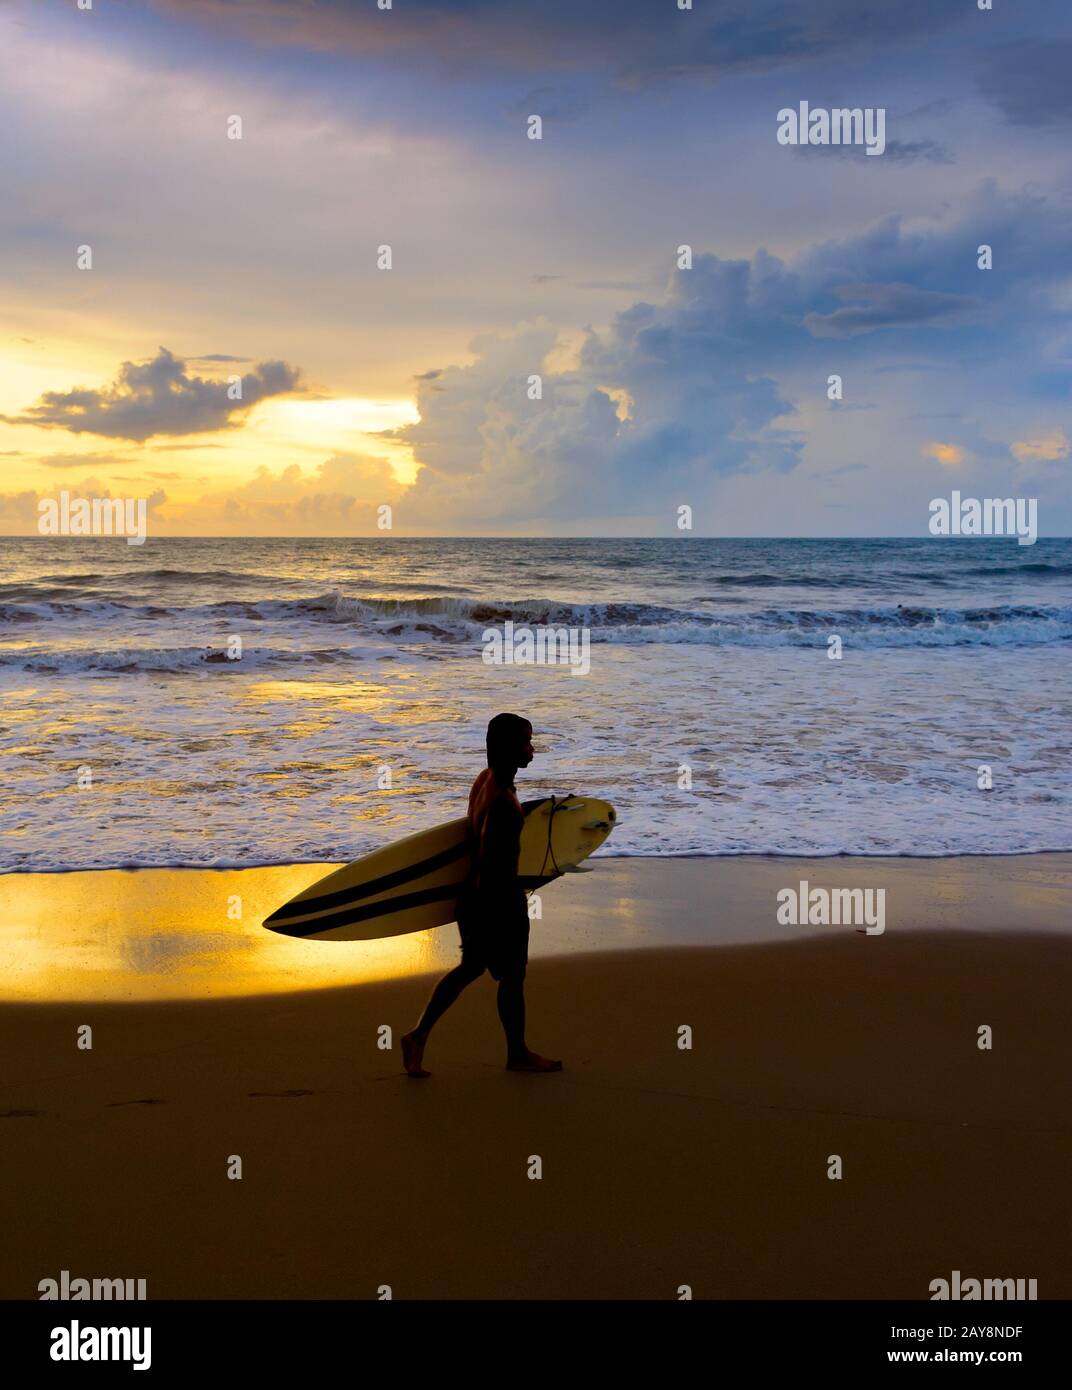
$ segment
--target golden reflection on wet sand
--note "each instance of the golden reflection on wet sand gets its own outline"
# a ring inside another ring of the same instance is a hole
[[[338,865],[307,864],[235,870],[181,869],[113,870],[0,876],[0,1001],[187,999],[281,993],[437,973],[458,963],[456,926],[369,942],[299,941],[263,929],[264,916]],[[1072,917],[1072,854],[1052,854],[937,859],[838,857],[811,860],[762,856],[679,859],[593,857],[589,872],[568,875],[540,891],[540,916],[532,921],[530,957],[662,947],[752,944],[848,934],[864,949],[881,952],[884,943],[903,931],[1002,932],[1065,932]],[[869,937],[848,927],[779,924],[776,894],[803,879],[815,887],[877,887],[886,891],[886,934]]]
[[[418,974],[456,963],[457,942],[451,928],[370,942],[304,942],[266,931],[260,923],[273,909],[338,865],[301,865],[239,870],[144,869],[5,876],[0,879],[0,1001],[131,1000],[222,997],[325,987]]]

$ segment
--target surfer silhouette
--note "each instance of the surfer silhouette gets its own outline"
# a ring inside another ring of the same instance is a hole
[[[548,1060],[526,1047],[524,983],[528,952],[529,926],[526,897],[517,873],[524,816],[513,782],[518,769],[529,765],[534,755],[531,723],[515,714],[499,713],[489,722],[486,739],[488,767],[476,778],[470,793],[468,810],[471,868],[459,898],[458,915],[462,954],[461,962],[438,982],[416,1027],[401,1038],[404,1068],[411,1077],[422,1078],[431,1075],[423,1066],[423,1053],[432,1027],[468,985],[487,970],[498,983],[497,1008],[507,1041],[507,1069],[530,1072],[561,1071],[562,1061]]]

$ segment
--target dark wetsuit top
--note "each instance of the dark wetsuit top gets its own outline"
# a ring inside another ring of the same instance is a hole
[[[529,929],[526,897],[518,879],[520,837],[525,818],[513,786],[499,786],[490,767],[477,776],[469,797],[471,871],[459,899],[458,917],[464,961],[488,969],[496,980],[508,973],[525,975]]]

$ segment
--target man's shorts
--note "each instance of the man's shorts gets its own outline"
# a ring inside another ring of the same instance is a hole
[[[487,969],[495,980],[500,981],[505,977],[524,978],[527,966],[529,933],[528,903],[522,890],[513,898],[483,898],[479,894],[463,893],[458,905],[458,920],[463,963],[475,970]]]

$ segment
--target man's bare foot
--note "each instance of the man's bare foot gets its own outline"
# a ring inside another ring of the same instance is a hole
[[[414,1031],[402,1036],[401,1040],[404,1069],[409,1076],[416,1078],[427,1078],[432,1074],[422,1066],[425,1040],[418,1038]]]
[[[563,1061],[547,1059],[529,1050],[524,1055],[516,1060],[508,1060],[507,1069],[516,1071],[533,1072],[552,1072],[563,1070]]]

